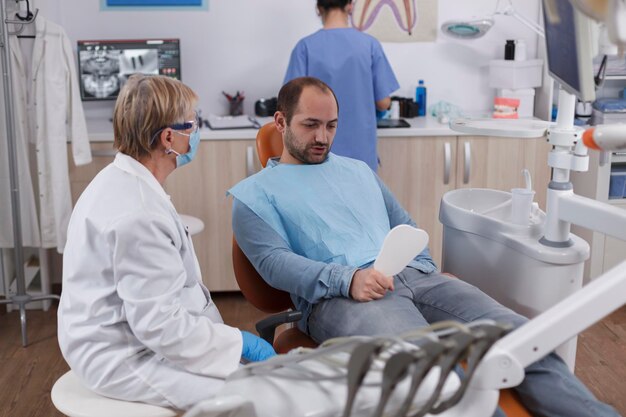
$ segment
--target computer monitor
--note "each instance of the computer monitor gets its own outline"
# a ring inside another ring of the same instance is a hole
[[[138,40],[79,40],[77,46],[81,97],[83,101],[104,100],[114,100],[129,76],[135,73],[165,75],[177,79],[181,79],[180,56],[180,44],[179,39],[142,39]]]
[[[591,46],[591,20],[573,7],[569,0],[554,0],[553,3],[558,19],[554,22],[549,15],[546,7],[544,7],[544,14],[545,36],[549,74],[558,81],[565,90],[574,95],[583,101],[593,101],[595,97],[595,88],[593,72],[593,52]]]

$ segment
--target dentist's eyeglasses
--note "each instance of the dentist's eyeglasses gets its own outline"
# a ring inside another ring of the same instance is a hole
[[[193,134],[200,129],[202,122],[197,110],[195,111],[195,115],[193,120],[186,121],[181,123],[172,124],[161,128],[156,131],[152,136],[150,141],[150,145],[153,144],[158,134],[168,127],[176,131],[180,131],[184,130],[193,129]],[[188,136],[187,134],[180,132],[178,133]]]
[[[185,130],[192,129],[193,127],[193,132],[197,131],[200,128],[201,124],[201,120],[199,116],[197,111],[195,111],[195,116],[193,120],[182,122],[184,123],[173,124],[166,127],[168,127],[174,130]]]

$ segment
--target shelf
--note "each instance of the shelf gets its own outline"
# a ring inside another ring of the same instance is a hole
[[[522,138],[536,138],[545,137],[547,131],[549,127],[556,125],[556,123],[535,119],[504,119],[482,118],[473,119],[467,118],[454,119],[450,123],[450,128],[455,131],[476,135],[505,137]]]
[[[626,75],[606,75],[605,78],[605,80],[626,80]]]

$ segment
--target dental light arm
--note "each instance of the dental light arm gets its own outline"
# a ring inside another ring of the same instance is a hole
[[[571,223],[626,241],[626,211],[614,206],[588,198],[576,195],[572,192],[559,195],[556,209],[560,220],[564,222]]]
[[[476,389],[498,389],[518,386],[524,378],[524,368],[548,354],[561,344],[619,308],[626,303],[626,260],[602,275],[580,290],[497,342],[484,358],[477,369],[473,385]]]
[[[517,19],[521,23],[533,31],[541,37],[546,37],[542,26],[535,22],[527,18],[516,11],[513,6],[511,0],[509,0],[507,5],[502,10],[498,10],[499,4],[496,6],[496,10],[495,15],[500,15],[511,16]]]

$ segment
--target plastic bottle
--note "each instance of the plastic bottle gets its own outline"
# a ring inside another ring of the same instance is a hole
[[[504,59],[507,60],[514,60],[515,56],[515,41],[513,40],[507,40],[505,46],[505,52]]]
[[[419,80],[418,86],[416,88],[416,97],[415,101],[418,106],[418,116],[426,116],[427,100],[427,89],[425,85],[423,80]]]
[[[515,53],[514,51],[515,56],[514,60],[517,61],[525,61],[527,58],[527,51],[526,44],[524,40],[517,40],[515,44]]]

